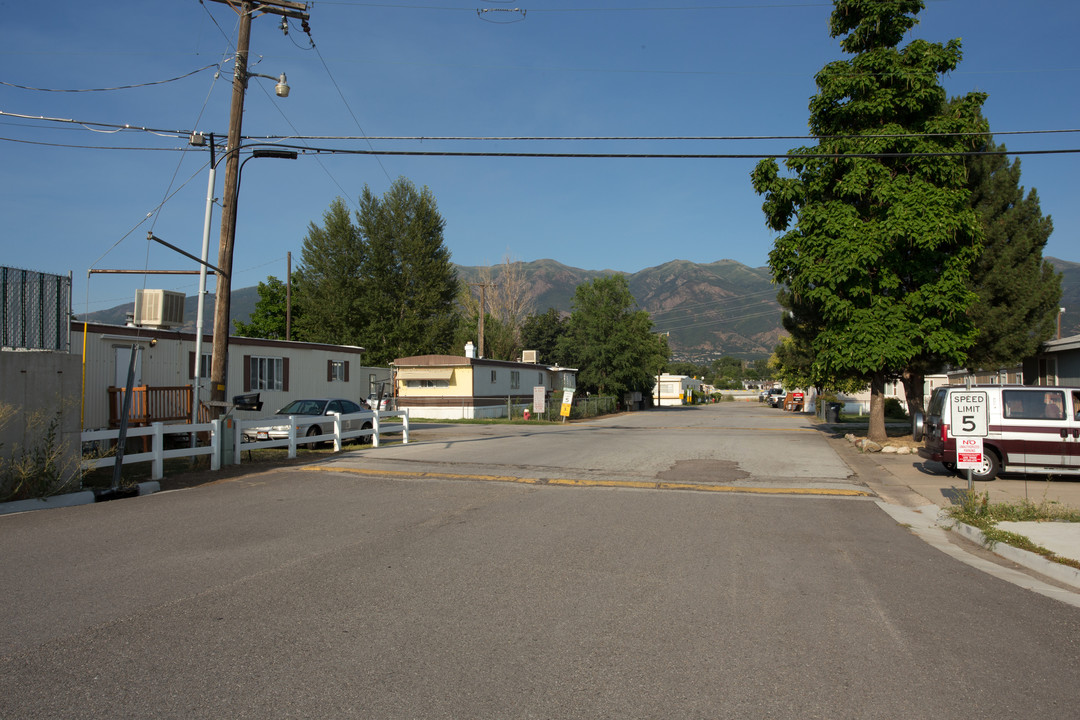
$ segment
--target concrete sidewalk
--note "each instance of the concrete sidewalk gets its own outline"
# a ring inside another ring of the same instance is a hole
[[[958,504],[968,488],[967,478],[952,475],[939,463],[923,459],[916,455],[900,455],[862,452],[844,440],[833,440],[837,451],[867,485],[885,502],[918,510],[924,515],[937,515],[939,524],[950,525],[940,510]],[[976,493],[988,493],[990,503],[1029,501],[1037,505],[1046,502],[1080,510],[1080,478],[1053,478],[1006,475],[990,482],[975,481],[972,485]],[[997,528],[1021,535],[1064,558],[1080,562],[1080,523],[1048,522],[999,522]],[[1035,554],[1003,547],[999,543],[994,552],[1040,573],[1053,569],[1052,577],[1080,587],[1080,571],[1047,560]],[[981,533],[960,528],[971,539],[981,543]]]

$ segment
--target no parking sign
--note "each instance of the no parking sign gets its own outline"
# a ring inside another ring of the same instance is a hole
[[[980,468],[983,462],[983,438],[979,437],[957,437],[956,441],[957,461],[956,465],[958,469],[976,469]]]

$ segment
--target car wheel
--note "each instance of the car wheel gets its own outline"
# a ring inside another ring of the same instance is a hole
[[[319,427],[313,424],[306,432],[306,436],[310,438],[321,434],[321,431]],[[319,442],[310,442],[308,444],[309,448],[314,448],[319,446]]]
[[[983,453],[983,460],[982,465],[978,468],[973,469],[972,473],[973,479],[983,481],[990,481],[995,479],[1000,470],[1000,461],[994,451],[986,448]]]
[[[365,436],[361,436],[356,439],[362,444],[372,443],[372,436],[369,435]],[[366,431],[372,429],[372,423],[368,422],[364,422],[361,429]]]

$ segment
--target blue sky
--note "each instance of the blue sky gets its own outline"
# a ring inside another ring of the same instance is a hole
[[[832,3],[763,1],[551,0],[427,0],[368,2],[315,2],[309,9],[314,51],[296,21],[284,37],[275,15],[253,21],[250,71],[275,76],[286,72],[292,93],[275,99],[272,80],[251,79],[245,108],[244,135],[566,137],[805,135],[814,74],[828,61],[846,57],[827,32]],[[196,255],[201,247],[209,155],[170,132],[117,131],[80,122],[226,135],[237,19],[232,9],[216,2],[115,0],[107,4],[0,2],[0,112],[0,216],[4,218],[2,265],[73,275],[75,312],[99,310],[132,300],[136,287],[161,287],[196,294],[196,277],[88,275],[88,269],[196,269],[188,259],[146,240],[147,231]],[[765,265],[773,240],[749,181],[754,159],[541,159],[304,155],[296,160],[256,159],[244,166],[232,284],[238,289],[284,273],[287,251],[298,264],[304,235],[338,195],[354,206],[365,183],[379,195],[400,175],[432,190],[446,223],[445,240],[455,263],[473,265],[546,258],[592,270],[636,271],[675,259],[705,262],[732,259],[751,266]],[[1003,135],[1007,132],[1079,128],[1080,4],[1072,0],[929,0],[913,36],[939,42],[961,37],[965,61],[944,82],[951,95],[977,90],[990,94],[983,113],[1010,151],[1080,148],[1080,134]],[[677,141],[445,141],[429,140],[304,140],[294,144],[350,149],[515,152],[780,153],[805,143],[799,140]],[[1046,254],[1078,262],[1078,154],[1021,156],[1024,187],[1034,187],[1056,227]],[[215,207],[210,262],[216,262],[220,215]],[[28,119],[18,115],[78,120],[73,124]],[[105,92],[44,92],[129,86]],[[214,195],[222,196],[223,165]]]

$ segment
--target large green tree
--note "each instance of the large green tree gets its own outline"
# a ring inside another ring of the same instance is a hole
[[[968,312],[978,332],[973,347],[968,351],[967,366],[973,370],[991,370],[1013,366],[1034,355],[1041,343],[1054,335],[1061,293],[1061,277],[1041,254],[1053,229],[1051,219],[1042,214],[1037,194],[1033,188],[1026,196],[1020,181],[1020,160],[1009,162],[1004,145],[995,144],[988,135],[978,149],[986,153],[967,157],[968,187],[971,191],[969,203],[977,214],[984,237],[982,253],[970,272],[968,284],[978,298]],[[923,411],[924,379],[927,373],[940,372],[946,363],[936,356],[926,355],[913,361],[904,369],[903,376],[909,411]]]
[[[357,214],[358,230],[363,239],[366,252],[363,259],[364,313],[363,345],[368,349],[368,360],[374,364],[387,364],[397,357],[434,353],[449,353],[452,348],[457,317],[455,302],[458,292],[458,280],[443,239],[444,222],[431,191],[426,187],[419,190],[407,178],[398,178],[380,199],[365,185]]]
[[[971,286],[979,297],[971,311],[978,333],[974,347],[969,351],[968,364],[971,369],[990,369],[1014,365],[1034,355],[1041,343],[1054,336],[1061,297],[1061,277],[1041,255],[1053,229],[1051,218],[1042,214],[1037,193],[1033,188],[1026,196],[1020,182],[1020,160],[1009,161],[1005,155],[990,154],[971,157],[968,162],[971,201],[984,230],[984,250],[971,275]],[[992,152],[1004,152],[1004,146],[988,141],[986,149]]]
[[[965,280],[982,247],[978,218],[970,206],[962,153],[974,149],[986,127],[979,110],[986,96],[974,92],[949,104],[938,77],[957,68],[962,56],[958,39],[941,44],[919,40],[897,47],[924,7],[922,0],[835,0],[830,33],[853,58],[827,64],[816,76],[818,93],[811,98],[809,125],[818,145],[793,150],[785,163],[792,176],[782,178],[775,160],[761,161],[751,176],[756,191],[766,196],[763,207],[769,227],[781,233],[768,260],[774,277],[791,294],[793,307],[806,313],[815,327],[809,341],[813,377],[863,379],[871,386],[870,438],[884,441],[884,387],[887,379],[898,375],[911,360],[929,354],[960,364],[975,339],[975,326],[968,312],[975,298]]]
[[[251,315],[246,323],[239,320],[233,321],[237,335],[253,338],[277,339],[287,339],[288,313],[286,284],[274,276],[268,276],[266,283],[260,282],[257,288],[259,298]],[[293,320],[297,320],[297,313],[293,311]]]
[[[361,236],[343,199],[335,199],[324,214],[322,227],[311,222],[303,243],[300,262],[296,271],[294,285],[296,304],[300,309],[300,316],[295,324],[295,337],[300,340],[335,344],[362,345],[369,312],[362,272],[366,252]]]
[[[637,309],[626,276],[609,274],[577,286],[572,301],[573,310],[567,324],[567,332],[560,342],[559,349],[572,365],[578,368],[578,389],[619,397],[630,392],[649,393],[654,385],[656,375],[668,359],[669,353],[665,340],[653,332],[651,318],[646,311]]]
[[[567,331],[569,319],[554,308],[550,308],[543,313],[531,315],[525,318],[522,327],[522,345],[524,349],[537,351],[540,361],[547,364],[567,366],[569,363],[560,349],[560,341]]]

